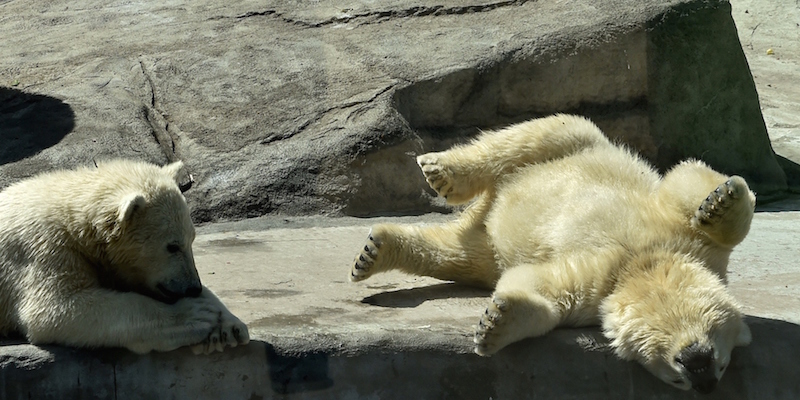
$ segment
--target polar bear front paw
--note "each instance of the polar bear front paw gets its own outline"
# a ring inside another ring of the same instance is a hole
[[[133,340],[129,343],[124,344],[125,347],[138,354],[143,354],[152,351],[167,352],[186,346],[193,346],[206,340],[215,332],[222,310],[217,303],[204,298],[184,298],[170,306],[159,304],[158,312],[152,316],[156,325],[156,331],[151,334],[142,335],[141,339]]]
[[[712,225],[721,220],[727,211],[740,201],[750,201],[749,196],[749,189],[743,178],[735,176],[724,183],[720,185],[703,201],[693,217],[692,225],[696,227],[702,227]]]
[[[231,314],[229,314],[227,318],[222,320],[221,327],[221,342],[230,347],[235,347],[239,345],[244,345],[248,344],[250,340],[248,328],[243,322]]]
[[[505,332],[508,328],[510,321],[507,314],[511,311],[511,302],[502,296],[494,295],[489,306],[487,307],[478,324],[474,335],[475,351],[478,355],[485,356],[492,355],[508,344],[505,338]]]
[[[357,282],[366,279],[376,272],[375,265],[379,256],[378,250],[382,243],[382,241],[374,228],[370,232],[367,242],[356,257],[349,276],[350,282]]]
[[[217,327],[213,330],[205,340],[191,347],[193,354],[210,354],[214,352],[222,352],[225,347],[235,347],[239,345],[246,345],[249,341],[249,333],[245,324],[231,313],[224,310],[220,315]]]

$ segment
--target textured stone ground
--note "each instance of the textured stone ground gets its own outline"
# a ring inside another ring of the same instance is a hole
[[[351,263],[374,220],[314,218],[259,218],[235,223],[211,224],[199,230],[194,252],[201,277],[248,326],[254,340],[248,346],[205,357],[185,351],[137,356],[122,350],[82,351],[57,347],[7,343],[0,348],[0,398],[80,397],[123,398],[231,398],[316,399],[503,398],[736,399],[760,398],[795,399],[800,393],[800,385],[792,367],[800,355],[800,268],[796,262],[800,255],[794,239],[800,235],[800,212],[763,212],[756,215],[749,237],[734,251],[729,269],[731,290],[744,306],[754,337],[752,345],[734,351],[732,361],[716,391],[709,396],[674,390],[632,362],[624,362],[605,352],[586,352],[576,341],[583,336],[603,340],[596,329],[564,329],[514,344],[487,359],[471,353],[473,329],[491,293],[427,278],[387,273],[356,284],[346,281]],[[438,214],[418,217],[390,218],[394,222],[435,223],[449,219]]]
[[[800,7],[795,0],[778,0],[766,2],[755,0],[732,0],[732,14],[737,26],[740,40],[749,64],[758,90],[761,107],[775,152],[795,162],[800,162],[800,93],[800,80],[797,75],[800,70]]]
[[[211,357],[196,357],[185,351],[139,357],[120,350],[83,351],[53,346],[38,347],[6,341],[0,349],[0,398],[158,398],[389,399],[430,398],[477,399],[574,398],[702,398],[671,389],[633,363],[622,362],[603,352],[585,352],[575,342],[582,335],[597,337],[597,330],[559,330],[542,338],[523,341],[488,359],[469,353],[472,327],[489,293],[437,281],[390,273],[356,284],[345,282],[350,263],[374,219],[273,216],[200,226],[195,252],[201,276],[249,325],[255,342]],[[241,49],[225,40],[231,32],[248,35],[254,43],[276,43],[285,51],[295,45],[281,35],[271,36],[253,21],[289,25],[289,30],[338,29],[393,23],[403,30],[425,23],[420,16],[398,22],[365,3],[353,3],[352,8],[333,7],[327,2],[286,4],[283,9],[239,1],[222,10],[196,2],[171,19],[161,13],[178,2],[162,2],[142,13],[131,3],[109,6],[100,3],[64,4],[0,0],[0,8],[19,7],[25,12],[0,14],[0,27],[23,33],[4,36],[2,51],[17,58],[0,57],[0,75],[12,89],[45,94],[20,102],[0,103],[0,111],[23,117],[29,106],[55,117],[48,123],[55,133],[41,137],[25,158],[5,152],[7,141],[1,143],[0,183],[55,165],[83,162],[80,151],[93,151],[92,157],[113,152],[164,162],[171,149],[150,138],[181,137],[183,123],[211,124],[214,120],[238,121],[251,138],[219,136],[220,145],[234,148],[230,162],[262,157],[253,167],[284,163],[288,158],[270,159],[253,144],[237,147],[237,140],[267,140],[275,132],[291,131],[305,124],[289,105],[274,100],[281,112],[244,118],[232,112],[255,102],[245,85],[258,83],[256,79],[228,87],[222,71],[238,74],[236,62],[247,61],[245,51],[225,61],[227,48]],[[735,351],[731,366],[711,399],[800,398],[800,385],[793,367],[800,355],[800,274],[796,239],[800,234],[800,200],[772,203],[756,215],[750,235],[731,257],[729,285],[748,313],[755,338],[751,346]],[[733,16],[753,75],[772,144],[778,154],[800,163],[800,114],[796,99],[800,97],[799,7],[795,1],[733,0]],[[176,37],[131,37],[139,52],[132,58],[110,58],[109,43],[130,33],[101,34],[104,24],[154,29],[165,24]],[[72,37],[93,43],[95,47],[67,46],[61,53],[38,43],[33,29],[58,31],[77,24],[85,32]],[[165,96],[147,101],[146,71],[156,71],[149,79],[170,75],[193,79],[189,71],[218,71],[209,79],[155,90]],[[362,77],[356,69],[347,78],[374,86],[375,91],[351,99],[336,90],[332,95],[351,108],[386,95],[387,79]],[[259,181],[261,174],[239,177],[216,158],[203,185],[240,185]],[[187,64],[171,62],[163,52],[150,52],[159,42],[172,40],[186,46],[178,53]],[[203,98],[238,105],[203,114],[185,100]],[[198,38],[188,33],[188,21],[200,14],[212,28]],[[450,217],[430,214],[390,220],[434,224]],[[323,60],[347,49],[329,45],[304,57]],[[177,153],[186,155],[200,147],[194,140],[176,140]],[[196,52],[194,42],[216,43],[221,50],[207,54]],[[262,204],[241,192],[237,201],[263,212]],[[288,92],[307,93],[303,82],[285,81]],[[318,106],[322,118],[300,130],[309,133],[317,123],[327,124],[324,104]],[[272,77],[301,69],[295,59],[287,72],[274,68]],[[99,10],[107,14],[105,20],[93,21],[87,16]],[[438,53],[413,54],[417,59],[439,58]],[[32,156],[44,142],[55,148]],[[369,65],[402,65],[383,62],[380,56]],[[422,68],[408,61],[403,65],[416,72]],[[278,52],[273,57],[294,60],[290,54]],[[407,186],[421,191],[422,179]],[[278,118],[277,127],[267,127],[269,118]],[[487,14],[494,3],[484,2],[483,15]],[[336,83],[325,75],[315,82]],[[434,44],[439,31],[424,39]],[[437,12],[425,7],[409,13]],[[293,139],[272,137],[270,143]],[[465,51],[472,62],[479,56]],[[524,5],[508,2],[519,11]],[[95,136],[101,130],[114,135]]]
[[[197,181],[188,196],[196,222],[230,220],[267,215],[379,215],[415,214],[442,210],[416,172],[413,155],[446,147],[482,130],[556,112],[577,112],[594,118],[610,137],[630,144],[663,169],[686,157],[702,157],[719,169],[745,176],[765,199],[790,189],[785,175],[800,171],[795,163],[779,163],[771,152],[756,93],[725,2],[692,0],[438,1],[288,1],[219,0],[143,2],[17,0],[0,2],[0,171],[0,188],[39,171],[90,164],[98,158],[127,157],[163,163],[181,158]],[[765,39],[769,18],[780,9],[744,14],[755,29],[745,42],[757,55],[774,46],[773,57],[754,61],[781,68],[792,52],[791,26],[775,26],[777,44]],[[794,92],[783,88],[791,73],[782,71],[782,82],[758,90],[782,93],[761,105],[772,110],[768,114],[779,143],[786,140]]]

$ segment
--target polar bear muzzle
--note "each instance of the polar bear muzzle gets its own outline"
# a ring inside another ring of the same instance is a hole
[[[718,381],[714,368],[714,352],[712,347],[708,345],[702,345],[698,342],[695,342],[681,350],[675,361],[685,369],[693,389],[703,394],[707,394],[713,391]]]
[[[200,296],[202,292],[202,286],[198,278],[198,280],[189,283],[188,285],[182,282],[174,280],[164,283],[157,284],[157,289],[158,289],[162,298],[160,300],[165,303],[172,304],[183,298],[190,297],[196,298]]]
[[[188,251],[180,251],[174,252],[176,259],[173,263],[173,271],[178,272],[171,276],[167,275],[159,281],[155,282],[155,287],[158,291],[157,295],[157,299],[168,304],[172,304],[183,298],[190,297],[200,297],[203,287],[190,250]]]

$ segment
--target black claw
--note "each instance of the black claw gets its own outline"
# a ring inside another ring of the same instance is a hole
[[[367,261],[363,255],[363,254],[359,256],[359,260],[362,262],[366,262]]]
[[[364,247],[364,251],[369,252],[370,252],[370,250],[368,246],[369,245],[365,245]]]

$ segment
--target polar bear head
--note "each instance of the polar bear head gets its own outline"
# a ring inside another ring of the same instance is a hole
[[[601,306],[604,333],[614,351],[620,358],[637,361],[661,380],[680,389],[694,389],[702,394],[711,392],[728,367],[733,347],[750,344],[751,335],[737,304],[728,293],[720,279],[700,263],[681,255],[651,255],[633,261],[625,270],[631,274],[621,279],[613,293],[605,299]]]
[[[108,188],[103,196],[111,200],[103,222],[98,222],[102,242],[106,242],[101,280],[108,286],[119,289],[137,292],[167,303],[173,303],[183,297],[195,297],[200,295],[202,287],[194,261],[192,249],[195,233],[188,206],[178,184],[183,164],[178,162],[162,167],[149,164],[126,161],[115,161],[98,165],[98,179],[106,180]]]

